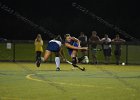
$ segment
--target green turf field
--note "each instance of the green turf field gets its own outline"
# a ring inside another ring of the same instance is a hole
[[[130,66],[102,65],[79,65],[82,67],[84,66],[87,70],[84,72],[77,69],[72,69],[71,65],[65,64],[61,64],[61,71],[57,72],[56,70],[55,72],[55,64],[42,64],[40,68],[36,68],[34,64],[32,63],[0,63],[0,100],[139,100],[140,96],[140,66]]]

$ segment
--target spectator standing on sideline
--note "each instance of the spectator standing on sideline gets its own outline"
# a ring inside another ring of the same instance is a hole
[[[115,45],[114,56],[115,54],[116,64],[119,65],[120,64],[121,50],[121,44],[125,42],[125,40],[120,38],[119,34],[118,33],[114,39],[112,39],[112,43],[116,44]]]
[[[111,39],[109,38],[107,34],[105,34],[104,38],[101,39],[103,51],[105,59],[105,64],[108,64],[110,60],[111,52]]]
[[[34,43],[35,47],[36,57],[36,65],[39,66],[37,62],[41,62],[41,55],[43,51],[43,46],[42,48],[43,44],[43,41],[41,35],[42,34],[38,34],[36,38]]]
[[[98,42],[99,44],[100,40],[99,36],[97,36],[97,32],[96,31],[92,31],[92,34],[90,38],[89,39],[89,44],[91,44],[91,48],[93,61],[94,64],[97,64],[98,61],[97,60],[96,54],[97,50],[97,47],[96,49]]]
[[[80,36],[77,38],[81,41],[80,42],[81,47],[87,47],[87,36],[83,33],[85,32],[80,32]],[[82,54],[83,57],[84,55],[86,60],[82,60],[85,62],[82,63],[89,63],[85,61],[90,61],[88,60],[87,51],[88,50],[81,50]]]

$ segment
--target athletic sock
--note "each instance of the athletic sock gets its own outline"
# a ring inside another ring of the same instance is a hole
[[[59,68],[60,66],[60,57],[55,57],[56,68]]]
[[[77,64],[76,57],[72,57],[72,62],[75,66],[76,62]]]

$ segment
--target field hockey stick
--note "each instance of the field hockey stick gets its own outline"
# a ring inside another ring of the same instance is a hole
[[[60,56],[69,64],[73,65],[73,66],[78,68],[79,69],[83,71],[85,71],[85,68],[84,67],[82,68],[75,64],[74,64],[66,59],[63,54],[60,53]]]
[[[85,68],[84,67],[82,68],[75,64],[74,64],[66,59],[64,60],[69,64],[73,65],[73,66],[78,68],[79,69],[83,71],[85,71]]]

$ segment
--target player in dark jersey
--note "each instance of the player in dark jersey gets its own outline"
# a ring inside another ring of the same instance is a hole
[[[73,65],[77,65],[75,64],[81,60],[85,59],[83,57],[79,59],[77,59],[77,56],[78,50],[86,50],[89,48],[87,47],[82,47],[80,46],[80,42],[77,38],[73,37],[70,36],[70,34],[66,34],[65,37],[65,46],[67,47],[69,55],[71,56]],[[79,61],[78,61],[78,60],[79,60]]]

